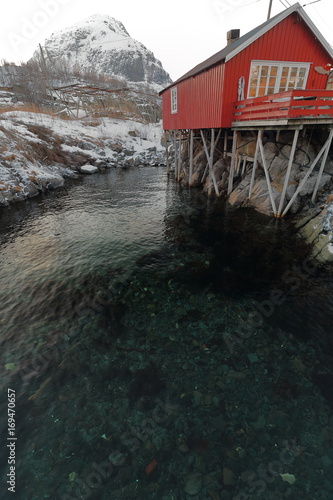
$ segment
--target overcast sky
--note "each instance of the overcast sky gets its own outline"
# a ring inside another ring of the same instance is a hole
[[[226,31],[239,28],[244,34],[267,19],[269,0],[169,0],[162,2],[155,0],[93,0],[89,2],[85,0],[8,0],[1,5],[0,59],[12,62],[20,62],[28,60],[38,45],[54,32],[71,25],[93,14],[106,14],[121,21],[131,36],[141,42],[160,59],[165,69],[169,72],[172,79],[176,79],[200,62],[221,49],[226,45]],[[333,46],[333,31],[330,27],[333,19],[333,0],[321,0],[304,8],[308,14],[329,42]],[[284,10],[283,4],[295,4],[294,0],[273,0],[272,16]],[[308,4],[313,0],[300,0],[301,5]]]

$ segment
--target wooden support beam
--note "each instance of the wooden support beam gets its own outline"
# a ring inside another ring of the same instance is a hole
[[[239,157],[238,153],[236,153],[236,163],[235,161],[236,165],[235,172],[237,176],[239,173],[240,165],[240,161],[241,161]]]
[[[190,144],[189,149],[190,147],[189,156],[189,186],[193,185],[192,184],[193,168],[193,156],[194,138],[194,132],[192,129],[190,132]]]
[[[297,143],[299,135],[299,131],[297,128],[294,133],[293,143],[292,146],[291,150],[288,164],[287,169],[285,176],[283,189],[280,200],[278,211],[276,215],[280,218],[283,207],[285,199],[285,197],[289,182],[291,170],[297,145]]]
[[[282,218],[286,214],[292,205],[299,193],[302,189],[312,172],[319,160],[331,143],[333,134],[333,129],[331,129],[329,137],[317,155],[312,164],[308,170],[305,176],[299,184],[294,194],[285,208],[282,214]]]
[[[178,142],[178,166],[177,181],[180,181],[181,163],[181,159],[182,145],[182,136],[180,135]]]
[[[320,169],[318,173],[316,184],[314,188],[313,194],[311,199],[312,203],[314,203],[316,198],[317,192],[318,191],[323,172],[327,159],[332,141],[333,135],[333,128],[331,128],[330,131],[329,136],[327,140],[327,145],[325,151],[323,155],[322,161]]]
[[[243,159],[243,163],[242,167],[241,176],[243,177],[245,172],[247,160],[246,159],[246,155]]]
[[[169,131],[166,131],[165,134],[165,140],[166,158],[166,164],[167,174],[171,173],[170,172],[170,167],[169,150]]]
[[[238,132],[236,129],[233,133],[233,134],[232,155],[231,160],[228,183],[228,189],[227,193],[228,195],[232,192],[233,188],[233,178],[235,166],[238,137]]]
[[[274,198],[271,185],[268,169],[264,152],[264,149],[262,141],[262,137],[258,137],[259,144],[262,160],[263,165],[267,184],[269,194],[272,208],[274,214],[276,214],[276,207]]]
[[[217,135],[215,142],[214,143],[213,137],[214,139],[213,130],[215,129],[212,129],[212,142],[214,145],[211,151],[211,175],[213,182],[216,195],[218,196],[220,195],[216,179],[215,174],[213,169],[214,159],[214,153],[216,149],[216,147],[219,141],[222,131],[222,129],[220,129]]]
[[[220,136],[221,132],[221,129],[219,132],[217,138],[215,142],[215,129],[211,129],[211,144],[210,151],[209,153],[207,143],[202,130],[200,130],[201,135],[206,155],[208,163],[209,175],[209,184],[208,193],[210,196],[211,192],[211,182],[213,182],[216,195],[219,196],[219,192],[216,179],[213,170],[213,164],[214,154],[215,148]]]
[[[228,130],[226,130],[224,134],[224,142],[223,153],[223,157],[225,160],[227,151],[228,145]]]
[[[215,141],[215,131],[213,127],[211,130],[211,139],[209,165],[209,183],[208,194],[209,196],[211,195],[213,176],[213,161]],[[217,194],[219,194],[218,191]]]
[[[256,144],[256,148],[255,153],[253,166],[251,178],[248,198],[250,199],[252,195],[253,188],[256,170],[256,169],[258,162],[258,158],[260,149],[259,144],[259,136],[261,140],[263,134],[263,130],[259,130]]]
[[[173,137],[174,155],[174,169],[175,179],[177,179],[177,178],[178,172],[177,174],[178,166],[178,161],[177,144],[176,136],[176,132],[174,129],[173,133]]]
[[[206,156],[208,163],[205,170],[206,173],[207,167],[209,170],[209,189],[210,191],[210,184],[211,180],[210,173],[211,169],[210,160],[210,155],[208,149],[207,143],[202,130],[200,130],[201,136],[203,142],[204,148],[206,155]],[[209,191],[207,192],[210,194]]]

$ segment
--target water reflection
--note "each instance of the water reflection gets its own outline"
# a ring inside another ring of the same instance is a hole
[[[202,498],[225,499],[260,497],[273,499],[309,497],[309,491],[318,499],[331,498],[331,416],[325,398],[330,402],[329,378],[318,369],[330,370],[321,340],[330,336],[332,281],[326,270],[317,269],[309,275],[304,274],[297,288],[289,279],[308,251],[296,237],[287,221],[275,221],[251,211],[229,209],[220,198],[208,200],[198,191],[181,191],[162,169],[143,168],[124,171],[113,170],[72,184],[67,192],[57,192],[1,212],[1,263],[0,288],[2,393],[9,386],[16,389],[20,440],[18,466],[20,481],[17,499],[59,498],[138,499]],[[269,468],[279,460],[280,474],[292,474],[297,480],[293,485]],[[280,304],[274,290],[279,290],[288,299]],[[258,324],[258,310],[264,322]]]

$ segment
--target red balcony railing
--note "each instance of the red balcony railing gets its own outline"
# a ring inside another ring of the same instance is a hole
[[[333,90],[293,90],[250,99],[235,102],[234,119],[236,121],[266,120],[277,119],[296,119],[294,118],[314,119],[327,118],[333,120]]]

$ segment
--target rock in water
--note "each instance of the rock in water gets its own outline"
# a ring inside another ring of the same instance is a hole
[[[88,164],[81,166],[79,169],[81,173],[90,174],[92,174],[98,172],[98,168],[95,166]]]
[[[184,490],[188,495],[193,496],[197,495],[200,491],[202,487],[202,475],[199,473],[193,472],[195,473],[191,473],[186,477],[186,481],[185,485]]]

